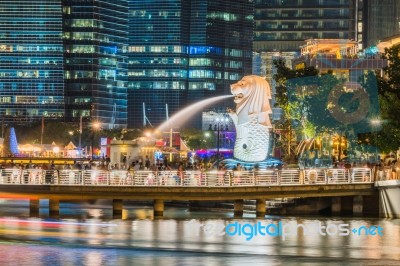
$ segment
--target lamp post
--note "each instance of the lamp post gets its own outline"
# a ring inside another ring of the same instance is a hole
[[[226,117],[217,117],[215,120],[214,129],[217,133],[217,148],[216,165],[218,170],[219,165],[220,149],[220,135],[221,127],[223,127],[225,124],[226,128],[229,121],[230,120]],[[222,128],[222,130],[223,132],[224,128]]]
[[[375,162],[378,161],[378,150],[377,146],[378,134],[378,130],[382,122],[380,119],[371,119],[370,122],[374,130],[375,140]]]
[[[204,138],[203,140],[204,144],[202,145],[205,145],[200,148],[204,148],[207,149],[208,147],[208,139],[209,139],[211,135],[210,136],[210,131],[209,133],[208,131],[204,133]]]
[[[99,122],[93,122],[92,125],[92,135],[91,152],[91,157],[93,161],[94,159],[94,139],[96,131],[98,131],[99,130],[101,126]]]

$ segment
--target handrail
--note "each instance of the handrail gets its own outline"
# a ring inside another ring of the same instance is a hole
[[[71,170],[67,169],[61,170],[25,169],[11,168],[11,169],[0,169],[0,184],[43,185],[85,185],[108,186],[173,186],[196,187],[204,186],[209,187],[218,186],[227,187],[250,186],[276,186],[299,185],[345,184],[348,183],[373,183],[374,179],[370,168],[351,168],[353,169],[331,168],[293,169],[285,169],[279,170],[275,169],[244,171],[220,170],[201,171],[197,170],[191,170],[180,172],[176,170],[156,171],[98,170]]]

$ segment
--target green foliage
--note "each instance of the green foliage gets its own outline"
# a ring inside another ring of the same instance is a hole
[[[216,138],[214,132],[210,131],[204,131],[193,128],[186,128],[188,129],[183,129],[181,132],[181,137],[186,143],[191,150],[206,149],[212,148],[216,146]]]
[[[283,112],[283,115],[280,120],[275,123],[276,128],[282,129],[281,134],[281,141],[277,142],[283,149],[285,154],[284,156],[286,161],[294,161],[293,153],[294,147],[292,147],[293,137],[292,130],[295,130],[298,136],[303,135],[309,136],[309,135],[314,133],[315,128],[306,120],[308,108],[305,104],[305,94],[297,94],[295,99],[290,97],[294,95],[293,90],[297,91],[307,85],[300,78],[316,76],[318,75],[318,70],[313,67],[306,67],[302,69],[294,70],[287,67],[283,59],[274,60],[273,63],[277,70],[277,73],[273,76],[277,84],[276,89],[276,102],[275,107],[281,108]],[[296,78],[298,82],[293,88],[288,82],[288,80],[292,80]]]
[[[309,139],[314,137],[315,135],[316,137],[316,126],[312,123],[310,121],[306,120],[304,123],[304,127],[303,131],[306,138]]]
[[[298,89],[296,88],[288,88],[287,81],[293,79],[307,77],[318,76],[318,70],[313,67],[308,67],[298,70],[293,70],[287,67],[283,59],[281,59],[272,61],[274,65],[277,69],[277,73],[274,75],[274,79],[277,83],[276,92],[276,107],[279,107],[283,109],[285,115],[284,119],[288,119],[293,118],[292,116],[296,114],[301,117],[304,110],[304,106],[302,101],[289,101],[289,96],[288,89]],[[296,87],[306,86],[306,83],[301,83],[303,79],[298,79],[298,84],[297,82]]]
[[[400,45],[397,45],[385,50],[384,58],[388,59],[389,63],[388,66],[383,69],[385,74],[383,77],[377,76],[379,99],[381,114],[380,118],[382,122],[381,130],[377,134],[376,138],[370,138],[373,143],[382,151],[387,152],[397,150],[400,146],[400,121],[399,117],[400,111]]]
[[[313,77],[312,81],[314,84],[310,86],[309,92],[304,98],[304,104],[307,109],[307,120],[312,124],[314,128],[316,133],[329,132],[331,133],[336,132],[340,132],[344,131],[344,124],[334,119],[332,119],[331,110],[334,104],[332,101],[332,96],[336,93],[338,94],[343,92],[341,87],[337,87],[341,82],[334,76],[330,74],[326,74],[318,77]],[[337,89],[333,90],[336,86]]]

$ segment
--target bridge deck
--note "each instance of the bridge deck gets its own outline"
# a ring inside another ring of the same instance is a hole
[[[120,170],[116,171],[90,170],[64,170],[20,169],[15,168],[0,170],[0,198],[6,198],[53,199],[76,200],[103,199],[120,199],[143,200],[154,199],[177,200],[220,200],[243,199],[261,199],[291,197],[353,196],[358,195],[371,195],[375,191],[370,168],[354,168],[350,171],[343,169],[307,169],[303,170],[295,169],[247,171],[186,171],[182,173],[175,171],[156,172],[152,171],[140,171],[132,172]]]
[[[154,216],[163,216],[164,200],[201,200],[223,201],[230,200],[234,201],[234,215],[240,217],[243,213],[243,200],[256,199],[256,217],[264,217],[266,210],[265,199],[278,198],[319,197],[332,197],[332,209],[336,212],[339,208],[340,197],[353,196],[353,213],[362,213],[362,196],[374,196],[377,192],[372,178],[370,169],[364,168],[348,170],[344,169],[307,169],[303,170],[295,169],[247,171],[187,171],[183,172],[173,171],[142,171],[130,172],[126,171],[78,170],[62,170],[20,169],[15,168],[0,170],[0,198],[13,199],[30,199],[30,214],[36,217],[39,213],[39,199],[49,199],[49,216],[59,216],[59,201],[83,201],[101,199],[112,199],[113,205],[113,217],[122,217],[123,200],[153,200]]]
[[[361,184],[338,184],[310,185],[268,186],[228,187],[154,187],[143,186],[139,187],[127,186],[91,186],[87,185],[83,186],[79,185],[72,186],[58,185],[31,185],[27,186],[15,185],[0,185],[0,198],[38,199],[79,200],[104,199],[148,200],[158,199],[171,200],[223,200],[246,199],[263,199],[293,197],[313,197],[338,196],[374,195],[375,190],[374,183],[365,183]]]

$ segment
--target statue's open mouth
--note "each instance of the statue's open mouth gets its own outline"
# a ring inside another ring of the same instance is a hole
[[[241,100],[244,96],[242,93],[238,93],[240,94],[236,94],[234,100],[236,102]]]

